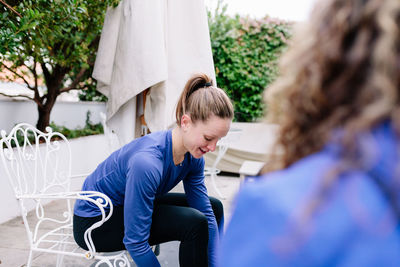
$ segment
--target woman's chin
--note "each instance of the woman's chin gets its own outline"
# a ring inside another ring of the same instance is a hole
[[[195,158],[198,159],[202,157],[202,156],[206,154],[206,152],[201,151],[203,150],[198,149],[194,152],[189,153]]]
[[[204,154],[195,153],[197,154],[192,154],[193,157],[197,159],[201,158],[203,155]]]

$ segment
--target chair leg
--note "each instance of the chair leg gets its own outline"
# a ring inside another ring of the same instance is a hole
[[[28,262],[27,263],[27,267],[31,267],[32,261],[32,255],[33,257],[32,253],[33,254],[32,248],[29,253]]]
[[[59,267],[61,267],[63,264],[64,255],[62,254],[58,254],[57,257],[57,262],[56,266]]]
[[[58,254],[57,256],[57,260],[56,267],[61,267],[63,264],[64,255],[62,254]],[[67,244],[63,243],[62,244],[63,238],[64,237],[60,236],[60,240],[61,242],[58,246],[60,251],[65,251],[66,245]],[[64,230],[63,229],[62,233],[65,234]]]
[[[225,199],[225,198],[218,188],[216,184],[216,178],[217,174],[216,174],[215,170],[212,170],[211,176],[210,176],[213,188],[214,188],[214,190],[218,195],[221,199]]]
[[[157,256],[161,255],[160,254],[160,244],[157,244],[154,249],[154,254]]]

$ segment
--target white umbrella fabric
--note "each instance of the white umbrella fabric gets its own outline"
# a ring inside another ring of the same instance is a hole
[[[107,116],[108,126],[118,135],[122,145],[132,140],[140,132],[136,109],[136,96],[150,87],[146,100],[144,115],[147,124],[151,132],[166,129],[174,124],[174,113],[177,100],[187,79],[196,72],[205,72],[215,80],[215,75],[204,0],[122,0],[117,8],[110,8],[107,12],[103,28],[94,70],[93,76],[98,82],[98,90],[109,98],[107,105]]]

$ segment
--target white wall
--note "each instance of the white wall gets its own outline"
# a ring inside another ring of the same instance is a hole
[[[85,126],[86,114],[88,110],[92,113],[90,118],[93,123],[97,123],[101,121],[99,114],[101,112],[106,113],[105,103],[99,102],[65,102],[57,101],[51,113],[50,121],[62,126],[72,129]],[[14,125],[21,122],[26,122],[36,126],[38,118],[38,113],[36,104],[33,101],[25,100],[0,99],[0,130],[10,131]]]
[[[70,140],[72,159],[72,175],[81,174],[87,174],[93,171],[99,163],[103,161],[109,154],[110,150],[108,141],[105,135],[97,135],[93,136],[88,136]],[[0,200],[1,206],[0,219],[0,223],[2,223],[20,215],[20,209],[18,203],[10,186],[3,167],[0,160]],[[73,179],[71,185],[71,190],[76,192],[80,190],[85,177],[80,177],[82,178]],[[30,210],[33,207],[29,207]]]

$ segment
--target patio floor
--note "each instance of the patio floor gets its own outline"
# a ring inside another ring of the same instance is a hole
[[[29,249],[26,234],[21,216],[0,225],[0,265],[3,266],[17,267],[26,266],[26,262],[29,254]],[[238,177],[224,176],[218,176],[216,180],[217,185],[222,194],[224,195],[225,199],[221,199],[224,205],[225,223],[229,221],[231,213],[232,202],[239,188],[240,181]],[[179,266],[178,257],[179,241],[161,244],[161,252],[158,258],[161,266]],[[56,260],[56,256],[40,253],[35,253],[32,267],[51,267],[55,266]],[[96,261],[66,256],[64,258],[64,266],[78,267],[85,266],[94,266]],[[206,177],[206,185],[211,196],[217,197],[216,193],[211,185],[210,177]],[[47,207],[57,213],[57,201],[50,203]],[[180,182],[171,192],[183,192],[183,187]],[[134,263],[132,266],[136,266]]]

